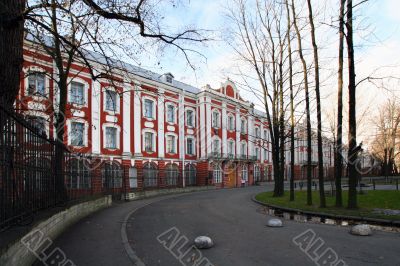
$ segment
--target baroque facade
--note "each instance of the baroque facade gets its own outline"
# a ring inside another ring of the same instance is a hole
[[[251,185],[258,181],[272,181],[273,174],[270,139],[267,120],[264,113],[255,109],[253,104],[243,99],[234,83],[228,79],[215,89],[208,85],[202,88],[197,88],[175,80],[173,75],[169,73],[161,75],[140,68],[125,64],[125,71],[113,73],[112,81],[108,78],[92,80],[88,69],[77,63],[72,65],[69,81],[65,119],[65,144],[75,153],[83,154],[88,158],[97,158],[88,165],[76,166],[90,176],[101,176],[103,181],[98,187],[110,185],[104,181],[108,174],[120,181],[111,185],[118,188],[122,182],[123,176],[128,176],[131,188],[153,188],[196,185],[214,185],[218,187],[236,187],[244,185]],[[52,58],[27,41],[24,51],[24,66],[21,78],[21,88],[16,107],[50,138],[55,137],[54,118],[53,113],[57,110],[58,92],[53,79],[58,75]],[[305,179],[306,150],[306,141],[302,130],[296,130],[295,169],[295,179]],[[324,140],[324,160],[326,177],[331,177],[333,169],[333,146],[331,141]],[[315,139],[312,150],[314,178],[317,173],[317,148]],[[287,148],[285,179],[290,175],[290,152]],[[80,187],[91,182],[79,180],[70,180],[71,186]],[[100,72],[104,64],[93,55],[93,63]],[[130,169],[125,172],[120,169]]]

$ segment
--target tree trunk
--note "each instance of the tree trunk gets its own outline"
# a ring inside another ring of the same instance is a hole
[[[324,170],[323,157],[322,136],[322,132],[321,109],[320,91],[319,72],[319,67],[318,48],[316,43],[315,32],[315,28],[313,19],[313,15],[311,3],[311,0],[307,0],[308,7],[309,13],[309,20],[311,31],[311,35],[313,50],[314,60],[315,82],[315,88],[317,108],[317,131],[318,153],[318,174],[319,182],[320,204],[321,209],[326,207],[324,187]]]
[[[346,38],[348,55],[349,81],[348,92],[349,90],[349,128],[348,155],[349,189],[348,204],[348,208],[352,209],[357,208],[357,172],[356,165],[358,153],[357,149],[356,128],[356,83],[354,55],[353,32],[353,11],[352,0],[347,0],[347,18],[346,25],[347,33]]]
[[[308,78],[307,67],[306,62],[303,55],[301,38],[300,31],[297,24],[297,20],[295,10],[294,0],[292,0],[292,6],[293,24],[296,31],[297,38],[298,44],[298,52],[302,63],[304,79],[304,85],[305,95],[306,107],[307,141],[307,205],[312,205],[312,188],[311,163],[312,158],[311,156],[312,148],[311,131],[310,110],[309,97]]]
[[[24,28],[24,22],[21,16],[25,7],[25,0],[13,0],[11,1],[3,1],[0,5],[0,14],[1,18],[0,25],[0,103],[8,110],[12,109],[20,88],[20,76],[22,71],[23,61],[23,50]]]
[[[294,122],[294,107],[293,84],[293,78],[292,59],[291,40],[290,36],[291,26],[290,12],[289,7],[288,0],[285,1],[287,16],[287,37],[288,47],[289,69],[289,78],[290,100],[290,117],[291,121],[290,126],[290,142],[291,140],[290,153],[291,158],[290,161],[290,201],[295,201],[294,186],[294,165],[295,155],[294,151],[295,147],[294,148],[295,143],[294,134],[295,127]]]
[[[340,3],[339,28],[339,42],[338,75],[338,101],[337,124],[337,134],[335,150],[335,167],[336,201],[335,203],[336,207],[343,207],[342,192],[342,185],[341,183],[343,167],[343,159],[341,151],[342,149],[342,134],[343,112],[343,67],[344,33],[344,14],[345,0],[341,0]]]

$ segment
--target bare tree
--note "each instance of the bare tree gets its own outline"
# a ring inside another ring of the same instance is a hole
[[[250,3],[244,0],[235,0],[233,5],[228,10],[228,17],[232,23],[231,32],[231,40],[235,40],[232,46],[240,60],[246,64],[254,74],[256,81],[261,89],[271,141],[271,150],[275,184],[274,191],[274,196],[282,196],[284,193],[284,157],[282,153],[285,135],[284,129],[285,123],[283,120],[285,116],[283,104],[284,98],[284,74],[285,46],[284,39],[287,33],[282,31],[281,26],[282,8],[281,3],[274,1],[261,1],[257,0]],[[251,82],[246,81],[248,87],[255,88],[254,84],[250,84]]]
[[[308,76],[307,66],[306,61],[303,54],[302,45],[302,40],[299,27],[298,26],[296,13],[295,9],[294,0],[292,0],[292,8],[293,24],[296,32],[298,45],[298,51],[301,62],[302,63],[304,79],[304,86],[306,106],[306,114],[307,148],[307,205],[312,205],[312,187],[311,164],[312,158],[311,154],[312,150],[312,134],[310,116],[310,108]]]
[[[324,187],[324,169],[323,159],[322,136],[322,131],[321,108],[320,90],[319,71],[319,66],[318,47],[316,43],[315,30],[314,20],[312,7],[311,0],[307,0],[307,4],[309,13],[309,21],[311,32],[311,40],[313,48],[314,62],[314,67],[315,75],[314,73],[315,83],[315,88],[317,108],[317,125],[318,159],[318,170],[319,182],[320,204],[321,209],[326,207]]]
[[[348,59],[348,79],[349,83],[348,87],[349,97],[349,117],[348,158],[349,187],[348,204],[348,208],[352,209],[357,208],[357,187],[358,173],[356,168],[356,164],[359,150],[359,147],[357,147],[357,135],[356,106],[356,83],[355,68],[354,55],[353,32],[353,5],[352,0],[347,0],[347,10],[346,21],[345,25],[347,30],[346,38]]]

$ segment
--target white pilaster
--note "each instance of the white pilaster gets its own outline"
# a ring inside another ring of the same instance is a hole
[[[131,88],[130,86],[126,86],[125,88],[124,86],[123,97],[123,102],[122,107],[123,105],[123,125],[122,123],[123,131],[123,155],[127,156],[131,156]]]
[[[254,143],[255,139],[254,134],[254,118],[251,113],[250,114],[247,120],[248,130],[248,155],[251,156],[255,155],[254,152]]]
[[[208,97],[206,97],[206,144],[206,153],[208,154],[212,152],[212,148],[211,131],[212,122],[211,103],[211,99]]]
[[[134,152],[135,156],[142,156],[141,147],[141,134],[142,136],[141,127],[141,116],[142,118],[141,111],[141,88],[140,83],[135,82],[135,85],[133,93],[134,93],[134,120],[133,118],[134,126]]]
[[[165,102],[164,89],[160,88],[158,88],[159,95],[158,100],[158,149],[158,153],[160,158],[164,158],[165,156],[165,144],[164,146],[165,140],[165,130],[164,125],[165,125],[164,121],[165,115]]]
[[[227,117],[226,102],[223,102],[222,105],[222,152],[223,154],[227,154]]]
[[[91,110],[92,116],[92,134],[91,138],[92,146],[92,153],[95,154],[100,154],[100,148],[101,132],[100,117],[101,103],[100,105],[101,97],[101,85],[99,81],[93,81],[92,86],[92,106]]]
[[[236,153],[237,155],[241,154],[240,145],[240,140],[241,124],[240,109],[238,108],[237,107],[235,111],[236,113],[236,120],[235,118],[236,124]]]
[[[180,93],[179,98],[178,116],[179,136],[179,147],[180,159],[184,159],[185,157],[186,152],[185,151],[185,136],[184,132],[185,126],[185,116],[184,99],[184,95]]]
[[[206,156],[206,129],[205,106],[204,97],[201,97],[199,101],[199,109],[200,113],[199,122],[198,128],[200,133],[200,158],[205,158]]]

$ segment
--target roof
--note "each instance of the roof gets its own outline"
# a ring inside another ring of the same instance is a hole
[[[85,49],[84,48],[83,52],[88,60],[94,61],[103,65],[107,65],[113,67],[123,69],[132,74],[148,79],[171,86],[171,83],[167,82],[161,78],[164,74],[159,74],[145,69],[122,61],[111,58],[106,58],[103,54]],[[183,91],[196,94],[200,92],[200,89],[188,84],[175,80],[171,81],[173,86]],[[53,44],[52,38],[48,36],[39,41],[43,43],[47,46],[52,46]],[[29,41],[35,42],[38,38],[30,33],[28,33],[25,38]],[[173,77],[171,73],[165,73],[172,76]]]

